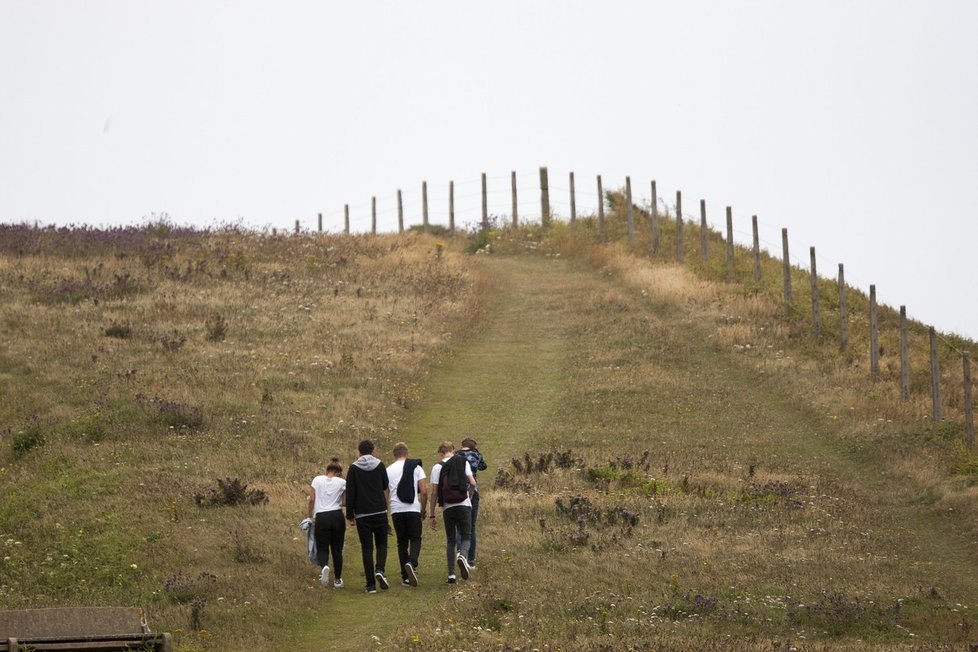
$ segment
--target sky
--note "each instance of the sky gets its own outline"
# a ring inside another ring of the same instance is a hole
[[[379,229],[396,229],[396,192],[402,190],[407,223],[420,223],[422,181],[427,181],[430,221],[447,225],[448,183],[454,180],[457,224],[473,224],[481,218],[480,174],[487,174],[490,214],[511,215],[510,172],[517,172],[520,218],[540,219],[538,169],[548,167],[554,211],[569,216],[569,174],[574,171],[579,213],[596,210],[596,175],[612,190],[630,178],[636,203],[649,202],[651,180],[669,205],[681,189],[688,218],[698,220],[698,201],[706,200],[709,223],[723,231],[725,206],[732,206],[737,241],[751,243],[750,215],[757,215],[762,246],[780,257],[782,228],[788,228],[792,262],[808,269],[810,246],[816,247],[819,274],[833,278],[843,262],[848,283],[866,291],[875,283],[879,300],[941,330],[978,338],[978,304],[973,295],[978,239],[978,218],[971,193],[978,175],[978,3],[968,0],[821,0],[817,3],[774,0],[602,1],[557,0],[300,2],[85,0],[0,0],[0,223],[131,225],[158,218],[205,227],[232,222],[259,229],[315,229],[321,212],[326,231],[342,231],[344,205],[349,205],[353,231],[370,230],[372,197],[376,197]]]

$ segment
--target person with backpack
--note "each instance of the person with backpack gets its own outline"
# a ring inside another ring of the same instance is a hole
[[[464,457],[468,461],[476,482],[476,487],[470,498],[472,504],[471,511],[471,525],[470,544],[467,557],[470,569],[474,569],[476,565],[477,525],[477,519],[479,511],[480,497],[478,486],[478,472],[487,469],[487,464],[482,454],[477,448],[477,442],[471,438],[462,439],[460,450],[456,451],[455,455]],[[456,539],[457,546],[461,545],[460,534]]]
[[[408,446],[403,442],[398,442],[393,448],[394,461],[386,468],[390,486],[395,488],[390,498],[392,524],[396,535],[398,555],[402,578],[402,586],[418,586],[417,570],[422,540],[423,526],[428,496],[426,476],[420,459],[408,459]]]
[[[439,445],[440,462],[435,464],[431,472],[431,483],[436,489],[430,493],[429,504],[431,527],[436,527],[436,504],[441,505],[446,538],[446,553],[449,585],[456,583],[455,565],[458,564],[459,574],[463,580],[469,579],[471,571],[468,561],[471,527],[471,505],[470,494],[476,487],[470,464],[464,458],[454,455],[454,445],[448,440]],[[456,534],[461,541],[456,545]]]
[[[350,467],[347,474],[346,497],[346,509],[347,521],[351,527],[355,525],[360,539],[367,593],[376,593],[378,584],[383,591],[390,587],[385,574],[387,552],[389,493],[389,480],[384,463],[372,455],[375,447],[371,440],[362,440],[358,446],[360,456]],[[373,556],[376,546],[376,564]]]

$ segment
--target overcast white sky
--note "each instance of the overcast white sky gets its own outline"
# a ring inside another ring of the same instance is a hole
[[[978,338],[978,305],[974,297],[978,218],[973,192],[978,174],[978,3],[967,0],[673,1],[314,2],[74,0],[0,0],[0,222],[140,224],[151,214],[167,213],[175,222],[206,226],[238,220],[249,226],[291,229],[296,219],[312,230],[321,211],[329,231],[341,230],[343,205],[350,203],[354,230],[370,229],[370,197],[377,196],[380,229],[396,227],[396,189],[402,189],[409,223],[419,222],[421,181],[428,180],[431,221],[447,224],[447,185],[455,180],[458,223],[478,221],[480,172],[488,174],[491,213],[510,214],[509,174],[518,172],[521,215],[539,217],[538,167],[548,165],[557,213],[567,215],[568,172],[575,171],[579,211],[594,210],[597,173],[613,188],[631,176],[636,200],[647,201],[651,179],[671,205],[676,190],[683,190],[685,212],[695,218],[700,197],[707,200],[709,221],[722,229],[724,205],[733,206],[737,239],[750,242],[750,214],[758,215],[763,245],[780,256],[780,228],[788,227],[794,262],[807,268],[809,246],[816,246],[820,274],[832,277],[845,262],[847,280],[865,290],[875,282],[880,300],[941,329]]]

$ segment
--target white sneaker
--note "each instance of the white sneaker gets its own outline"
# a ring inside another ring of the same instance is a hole
[[[334,580],[333,585],[334,588],[339,589],[344,587],[344,582],[342,578],[341,578]]]
[[[321,574],[319,580],[323,587],[329,587],[329,567],[325,565],[322,569]]]
[[[410,562],[405,564],[404,569],[407,576],[407,581],[410,586],[414,587],[418,586],[418,579],[415,570]]]
[[[470,567],[467,560],[460,553],[457,557],[457,563],[459,570],[459,574],[463,580],[468,580],[470,575]]]

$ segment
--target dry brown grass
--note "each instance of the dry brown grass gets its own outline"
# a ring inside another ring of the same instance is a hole
[[[431,240],[408,238],[264,238],[235,234],[184,241],[162,258],[156,248],[65,254],[5,251],[0,261],[7,346],[0,354],[4,436],[0,532],[6,557],[0,578],[0,605],[136,602],[150,608],[151,625],[177,632],[183,649],[275,648],[296,617],[329,618],[298,541],[304,487],[322,459],[337,452],[348,462],[359,437],[374,436],[385,449],[407,429],[468,427],[487,445],[496,476],[485,476],[478,581],[407,597],[384,595],[380,648],[390,649],[929,649],[973,643],[978,596],[972,581],[976,514],[973,456],[961,449],[955,391],[949,389],[947,424],[929,424],[920,375],[923,339],[914,327],[914,399],[901,401],[888,356],[880,382],[867,380],[865,302],[853,292],[851,350],[841,354],[832,338],[832,311],[825,307],[826,337],[811,338],[803,299],[785,306],[772,286],[727,277],[721,264],[681,266],[592,241],[593,227],[583,220],[574,236],[559,224],[547,238],[533,230],[492,236],[495,250],[534,254],[532,258],[489,260],[482,267],[450,250],[437,261]],[[227,476],[241,477],[270,496],[265,507],[200,509],[192,493]],[[527,473],[524,457],[569,450],[573,463]],[[46,443],[16,457],[9,439],[36,426]],[[178,600],[164,586],[174,572],[203,607],[194,632],[195,602]],[[499,287],[494,316],[463,336],[485,310],[483,290]],[[229,323],[225,340],[206,338],[214,311]],[[452,379],[436,398],[426,389],[427,375]],[[128,340],[103,335],[112,322],[132,326]],[[164,417],[191,419],[198,406],[203,423],[170,428]],[[335,609],[363,616],[364,603],[351,596]],[[437,401],[446,407],[417,425],[418,413]],[[91,295],[75,303],[57,298],[79,287]],[[528,300],[525,277],[547,285]],[[428,543],[428,561],[440,558],[440,546]],[[890,314],[883,347],[893,351]]]
[[[455,342],[480,309],[480,276],[463,256],[450,249],[436,257],[435,239],[422,237],[273,237],[235,232],[199,234],[130,230],[116,243],[106,234],[6,231],[0,261],[4,347],[0,357],[2,506],[0,521],[5,560],[0,568],[0,606],[17,607],[75,604],[136,604],[147,608],[153,628],[175,632],[181,649],[266,649],[282,638],[294,613],[315,604],[316,594],[295,593],[294,578],[310,575],[296,525],[305,512],[304,487],[331,454],[351,462],[359,439],[393,440],[404,413],[418,401],[424,371]],[[269,495],[267,506],[198,509],[193,496],[225,477],[239,478]],[[16,455],[13,441],[35,428],[45,443]],[[113,324],[129,329],[126,338],[105,335]],[[216,314],[225,320],[226,333],[215,333]]]

